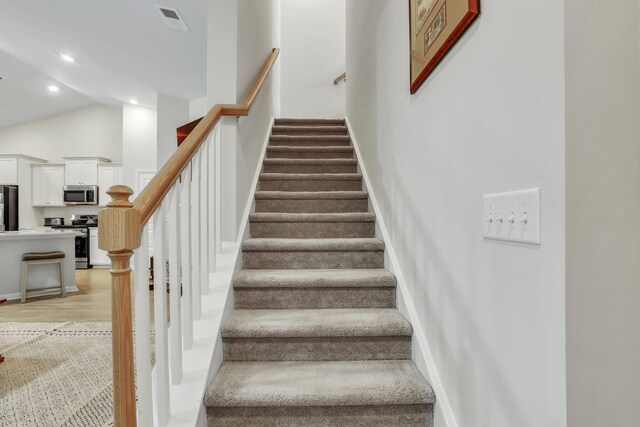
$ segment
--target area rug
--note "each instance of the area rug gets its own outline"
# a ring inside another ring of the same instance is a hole
[[[102,427],[113,425],[112,384],[111,323],[68,323],[0,323],[0,352],[7,358],[0,366],[0,426],[5,427],[75,426]]]

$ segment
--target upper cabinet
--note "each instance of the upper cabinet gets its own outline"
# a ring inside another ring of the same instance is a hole
[[[0,185],[18,185],[18,158],[0,158]]]
[[[65,174],[65,169],[63,165],[32,165],[32,205],[35,207],[45,207],[64,206],[63,195],[63,190]]]
[[[110,196],[106,193],[109,188],[115,185],[119,185],[123,184],[123,169],[122,165],[112,164],[98,165],[98,176],[99,198],[99,206],[105,206],[110,200]]]
[[[65,185],[87,185],[98,186],[98,163],[110,163],[110,159],[100,158],[101,157],[89,158],[64,157],[65,161]]]

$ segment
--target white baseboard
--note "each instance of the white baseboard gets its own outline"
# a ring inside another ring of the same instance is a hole
[[[21,300],[21,292],[16,292],[18,293],[0,294],[0,299],[5,299],[8,301],[17,300]],[[60,291],[59,288],[54,288],[41,293],[36,293],[32,296],[51,296],[60,295]],[[78,289],[76,285],[65,285],[65,289],[68,295],[68,293],[78,292]],[[27,298],[30,298],[29,294]]]
[[[398,303],[398,308],[411,323],[413,328],[414,352],[413,357],[416,365],[429,380],[437,399],[436,405],[441,408],[443,417],[447,427],[458,427],[457,423],[445,391],[422,326],[419,319],[414,302],[401,269],[393,246],[390,241],[389,234],[372,186],[363,162],[357,139],[348,117],[345,117],[357,158],[359,167],[363,177],[365,186],[368,192],[371,206],[376,216],[376,234],[385,242],[385,263],[388,270],[395,274],[397,281]]]

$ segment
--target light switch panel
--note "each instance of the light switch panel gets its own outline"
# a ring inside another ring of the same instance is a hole
[[[541,188],[485,195],[483,197],[483,208],[484,238],[491,239],[533,244],[541,244]]]

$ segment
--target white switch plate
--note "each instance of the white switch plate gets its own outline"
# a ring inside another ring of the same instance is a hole
[[[532,244],[541,244],[541,188],[485,195],[483,197],[483,208],[484,238],[491,239],[518,242]]]

